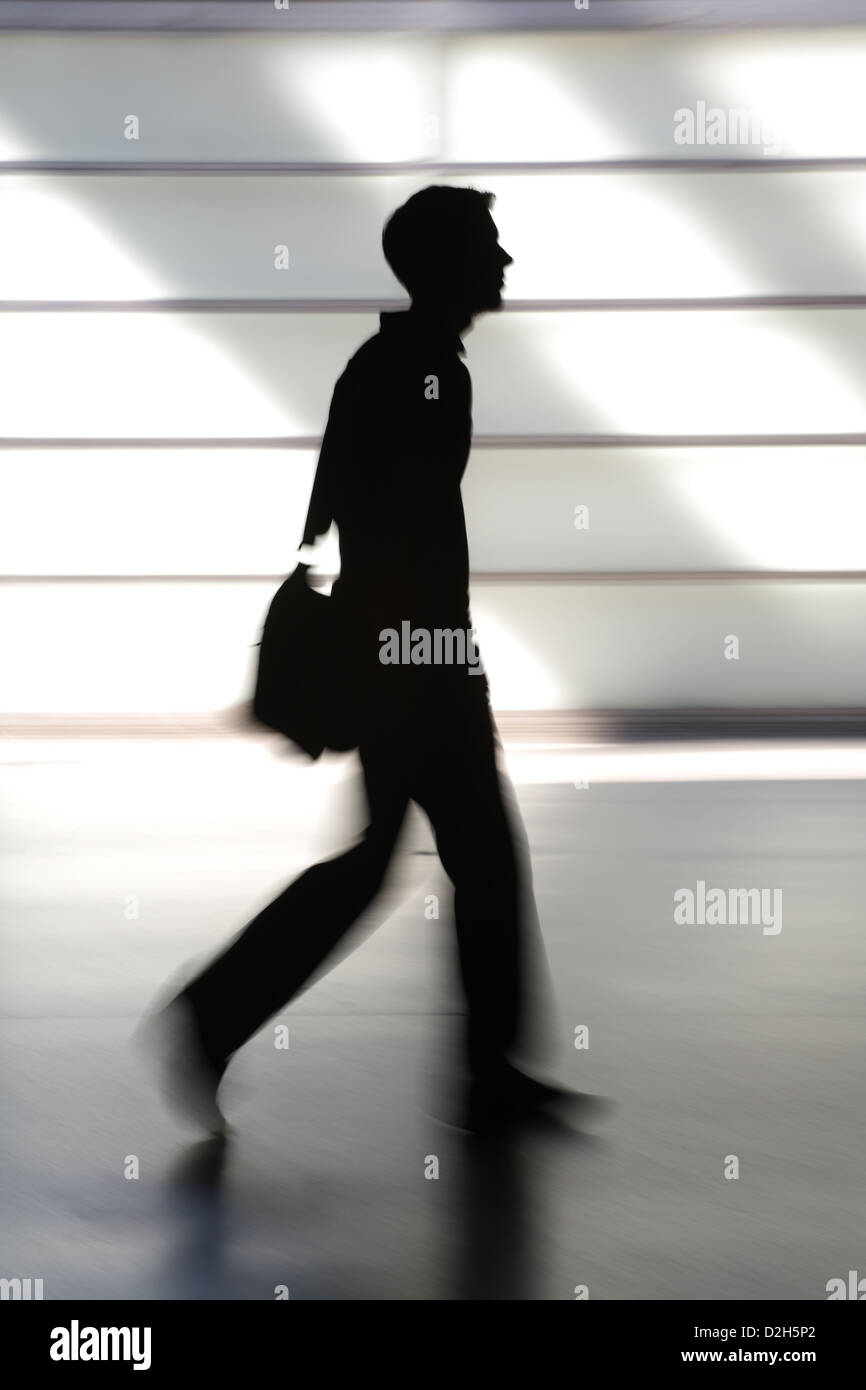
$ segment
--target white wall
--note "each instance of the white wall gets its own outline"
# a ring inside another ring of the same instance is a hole
[[[264,606],[292,559],[331,389],[348,356],[376,327],[377,306],[403,299],[378,249],[384,217],[418,187],[439,180],[493,189],[502,241],[514,257],[505,297],[518,310],[482,320],[466,336],[477,442],[465,488],[475,584],[474,615],[500,708],[863,705],[866,598],[862,538],[866,389],[866,280],[866,29],[529,35],[3,35],[0,44],[0,300],[0,494],[0,598],[2,712],[213,712],[244,698]],[[700,102],[754,113],[764,141],[751,146],[676,144],[673,112]],[[722,643],[740,637],[740,662],[724,661]],[[289,270],[274,269],[275,244],[289,246]],[[574,530],[577,505],[589,506],[589,530]],[[140,118],[140,139],[123,138],[128,115]]]

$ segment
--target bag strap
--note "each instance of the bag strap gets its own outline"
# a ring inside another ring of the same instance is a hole
[[[332,521],[331,508],[327,501],[326,472],[324,465],[328,459],[324,445],[319,457],[300,543],[299,550],[313,548],[318,537],[322,535],[330,528]],[[309,568],[309,562],[300,561],[304,568]]]
[[[315,544],[317,537],[324,535],[330,528],[333,522],[332,477],[334,471],[333,466],[344,449],[347,425],[346,375],[345,372],[335,386],[320,450],[308,508],[299,549],[312,548]]]
[[[317,537],[314,520],[316,493],[316,481],[318,477],[318,470],[313,485],[299,548],[312,547]]]

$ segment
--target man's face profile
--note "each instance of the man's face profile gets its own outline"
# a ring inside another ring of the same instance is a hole
[[[505,269],[513,260],[499,243],[497,227],[490,213],[485,210],[481,216],[460,223],[454,230],[448,248],[439,248],[439,255],[434,251],[430,274],[429,294],[432,299],[457,305],[467,323],[476,313],[500,309]]]
[[[465,301],[473,313],[498,309],[501,305],[501,294],[506,266],[512,263],[512,259],[499,243],[497,227],[490,213],[486,211],[483,216],[469,225],[461,251],[458,273],[462,279]]]

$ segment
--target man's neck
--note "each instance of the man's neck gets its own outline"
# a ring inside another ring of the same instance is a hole
[[[416,298],[411,301],[411,309],[435,321],[455,337],[461,337],[464,331],[468,329],[472,322],[472,315],[468,311],[459,309],[447,303]]]

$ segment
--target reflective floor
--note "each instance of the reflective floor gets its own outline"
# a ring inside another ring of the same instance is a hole
[[[37,742],[19,738],[2,747],[2,1134],[2,1278],[43,1278],[45,1298],[252,1299],[825,1299],[828,1280],[866,1269],[864,1054],[866,771],[863,749],[606,749],[603,753],[517,752],[510,758],[532,851],[536,893],[556,992],[556,1074],[569,1085],[613,1099],[616,1112],[591,1133],[544,1130],[505,1145],[474,1142],[435,1120],[460,1023],[446,887],[422,819],[409,823],[377,931],[280,1016],[237,1055],[225,1087],[234,1136],[227,1146],[199,1142],[166,1112],[131,1034],[168,979],[211,953],[308,862],[348,844],[357,826],[358,788],[350,759],[311,768],[278,755],[271,743],[244,739]],[[731,924],[675,921],[675,894],[686,887],[696,895],[761,888],[777,913]]]

